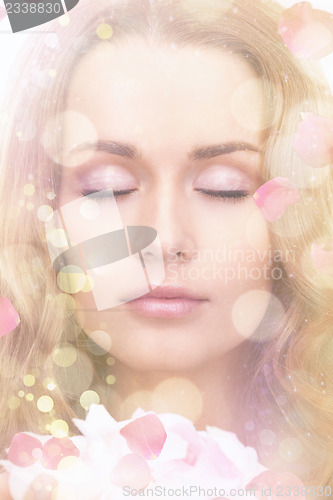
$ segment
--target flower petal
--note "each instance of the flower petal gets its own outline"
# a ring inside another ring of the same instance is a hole
[[[7,297],[0,297],[0,337],[5,335],[12,331],[17,327],[20,322],[19,315],[12,304]]]
[[[264,217],[270,222],[277,220],[283,215],[288,206],[298,202],[300,199],[299,193],[296,187],[288,178],[282,177],[275,177],[264,184],[254,193],[253,197],[255,202],[260,209]]]
[[[305,163],[313,167],[320,168],[332,164],[333,160],[333,120],[308,112],[302,114],[303,121],[299,122],[293,145],[295,150]]]
[[[126,486],[138,490],[146,487],[152,479],[150,468],[145,460],[141,457],[135,454],[128,454],[121,458],[118,463],[113,469],[111,473],[111,480],[113,484],[120,487],[124,487]]]
[[[319,59],[328,55],[333,51],[333,16],[329,13],[324,11],[313,9],[310,2],[299,2],[290,8],[286,9],[281,16],[278,27],[278,32],[289,50],[295,55],[299,57],[315,59]]]
[[[128,424],[120,430],[120,434],[126,439],[129,449],[133,452],[145,459],[152,459],[158,457],[161,452],[167,436],[164,426],[158,417],[153,414],[149,414],[136,419]]]
[[[42,450],[42,444],[39,440],[27,434],[22,432],[15,435],[12,440],[8,452],[8,457],[9,461],[16,465],[20,467],[28,467],[32,465],[37,462],[41,454]]]
[[[69,438],[59,438],[53,437],[46,442],[43,447],[43,452],[41,460],[45,468],[56,470],[58,466],[62,459],[69,456],[74,456],[76,457],[81,456],[79,450]]]

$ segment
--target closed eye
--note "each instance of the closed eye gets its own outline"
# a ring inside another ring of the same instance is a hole
[[[116,191],[108,190],[91,190],[81,191],[80,194],[82,196],[89,196],[94,199],[118,198],[126,196],[131,194],[138,190],[136,189],[129,189],[127,190],[120,190]]]
[[[246,198],[250,196],[250,192],[243,190],[215,190],[199,189],[194,190],[201,193],[214,198],[218,198],[222,199],[226,201],[235,201],[233,202],[239,201]]]

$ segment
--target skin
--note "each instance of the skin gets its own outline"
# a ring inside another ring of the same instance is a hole
[[[110,410],[115,418],[128,418],[136,406],[157,410],[170,408],[194,419],[198,427],[210,424],[232,429],[231,409],[238,384],[242,384],[242,358],[252,334],[267,308],[269,293],[272,287],[268,257],[254,261],[238,255],[235,250],[269,252],[270,242],[267,222],[251,197],[261,184],[262,156],[259,151],[264,147],[263,118],[264,111],[260,84],[250,66],[237,56],[211,49],[185,48],[181,49],[157,48],[136,40],[116,48],[110,44],[99,46],[82,58],[75,71],[68,90],[67,109],[81,115],[65,115],[62,153],[64,166],[61,186],[57,198],[59,207],[87,192],[110,188],[115,190],[136,189],[133,193],[116,199],[124,225],[146,225],[157,229],[162,247],[166,275],[163,284],[182,285],[206,299],[200,308],[184,318],[147,318],[131,310],[125,304],[103,311],[96,312],[91,292],[73,294],[77,307],[76,317],[88,335],[97,330],[106,332],[99,342],[105,347],[111,338],[110,352],[116,359],[113,371],[117,381],[110,389]],[[133,144],[142,153],[139,158],[127,158],[90,148],[78,153],[72,151],[78,144],[96,140],[107,140]],[[209,159],[189,160],[188,155],[197,146],[229,144],[250,144],[250,149],[221,154]],[[269,292],[245,301],[249,306],[244,313],[253,327],[242,333],[235,324],[242,315],[242,308],[232,309],[241,295],[252,290]],[[234,200],[210,197],[204,190],[245,190],[249,196]],[[237,274],[227,282],[220,277],[211,278],[214,269],[223,271],[226,267]],[[231,262],[223,262],[216,257],[222,248],[230,249]],[[239,365],[239,378],[230,384],[230,369]],[[254,268],[259,269],[260,278],[250,275]],[[84,236],[86,230],[83,222],[78,228]],[[177,251],[184,252],[183,258],[175,257]],[[203,257],[208,249],[213,257]],[[244,269],[238,277],[237,265]],[[190,279],[194,272],[198,273],[198,278]]]

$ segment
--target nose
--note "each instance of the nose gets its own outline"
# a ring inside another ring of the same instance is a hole
[[[165,182],[157,190],[152,190],[143,209],[143,223],[154,228],[157,232],[161,246],[164,261],[174,261],[176,257],[182,256],[182,262],[191,260],[197,247],[196,242],[196,235],[194,230],[195,224],[191,217],[188,201],[184,192],[173,184]]]

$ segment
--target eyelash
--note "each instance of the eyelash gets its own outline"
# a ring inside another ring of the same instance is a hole
[[[219,199],[223,199],[224,201],[237,203],[237,201],[241,201],[250,196],[248,192],[243,190],[225,191],[218,191],[212,190],[196,189],[195,191],[206,195],[212,198]],[[81,196],[87,196],[89,195],[93,198],[102,199],[113,198],[120,198],[134,193],[138,189],[130,189],[128,190],[114,191],[112,197],[112,193],[107,191],[86,191],[80,192]]]
[[[204,194],[212,198],[218,199],[218,198],[222,199],[227,202],[231,201],[235,203],[238,201],[244,200],[246,198],[250,196],[250,193],[246,191],[242,190],[216,191],[212,190],[196,189],[196,191]]]
[[[86,196],[90,195],[93,198],[100,199],[115,198],[119,198],[127,195],[132,194],[137,190],[135,189],[128,189],[130,190],[113,191],[113,195],[112,196],[112,192],[107,191],[103,192],[103,190],[98,191],[84,191],[80,192],[81,197],[82,196]]]

